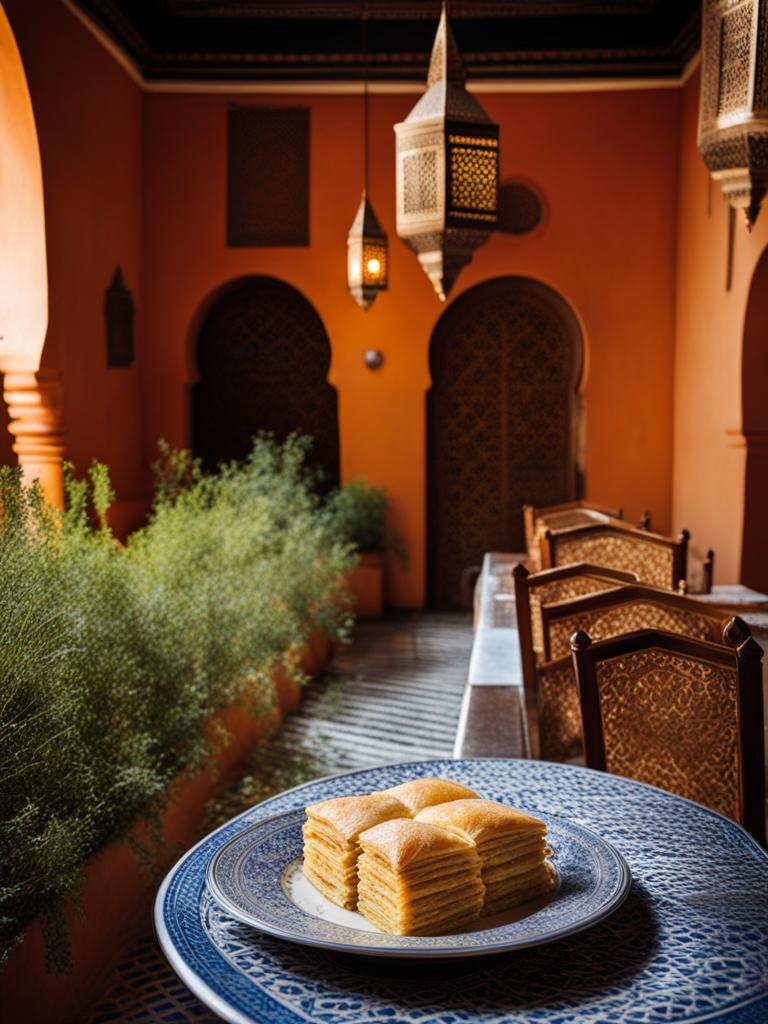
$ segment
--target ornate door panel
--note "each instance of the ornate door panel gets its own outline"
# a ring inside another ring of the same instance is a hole
[[[539,282],[513,276],[488,281],[465,292],[446,310],[435,328],[430,347],[431,389],[427,395],[428,493],[427,528],[429,602],[439,608],[462,607],[462,573],[471,566],[480,564],[485,551],[519,551],[525,548],[521,509],[523,504],[548,505],[574,498],[577,491],[577,387],[581,372],[582,350],[580,329],[572,310],[556,292]]]
[[[330,344],[321,320],[312,305],[293,287],[269,277],[253,277],[241,281],[217,300],[204,321],[198,343],[199,383],[195,386],[193,416],[193,448],[209,467],[224,459],[241,458],[250,450],[252,437],[261,430],[272,431],[280,441],[295,430],[314,437],[313,462],[324,469],[330,486],[339,483],[339,447],[336,391],[326,380],[331,358]]]

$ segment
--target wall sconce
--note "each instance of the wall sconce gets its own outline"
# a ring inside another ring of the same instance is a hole
[[[364,364],[371,370],[378,370],[383,365],[384,359],[383,353],[378,349],[368,349],[364,355]]]
[[[134,357],[133,333],[134,305],[131,293],[125,285],[122,268],[118,266],[106,291],[104,309],[107,333],[107,367],[127,367],[132,364]]]

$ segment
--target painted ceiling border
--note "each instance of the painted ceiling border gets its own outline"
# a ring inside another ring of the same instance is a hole
[[[62,4],[93,36],[144,92],[154,94],[210,94],[293,95],[302,94],[325,95],[361,95],[364,88],[363,81],[330,82],[321,80],[277,81],[226,80],[222,81],[176,80],[172,81],[147,79],[136,62],[72,0],[61,0]],[[648,90],[682,87],[699,66],[701,57],[699,50],[688,62],[680,75],[618,79],[592,78],[541,78],[506,80],[481,80],[467,83],[468,91],[476,93],[568,93]],[[421,94],[424,90],[423,82],[393,81],[368,83],[368,89],[371,94],[391,95],[398,94]]]

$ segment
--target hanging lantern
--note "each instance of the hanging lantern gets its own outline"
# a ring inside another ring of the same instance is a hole
[[[471,261],[474,251],[488,239],[497,222],[499,162],[498,158],[499,130],[473,96],[466,90],[463,63],[443,5],[440,20],[431,55],[426,91],[403,122],[396,125],[396,181],[397,233],[415,253],[441,300],[445,300],[461,269]]]
[[[365,311],[372,305],[380,291],[387,290],[388,258],[388,241],[368,197],[368,127],[367,34],[367,8],[363,0],[362,35],[362,50],[364,70],[364,186],[361,201],[347,237],[348,252],[347,259],[347,276],[348,290],[360,307]]]
[[[347,237],[348,253],[347,271],[348,289],[359,305],[365,310],[371,306],[379,292],[386,290],[388,265],[387,252],[387,237],[382,229],[364,190],[358,210]]]
[[[702,77],[698,145],[713,179],[719,183],[726,198],[734,209],[741,210],[751,231],[768,190],[768,77],[765,72],[768,59],[768,0],[705,0],[703,8],[702,43]]]

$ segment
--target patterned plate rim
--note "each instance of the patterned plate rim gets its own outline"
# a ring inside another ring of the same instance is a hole
[[[227,896],[218,883],[215,876],[218,864],[233,845],[241,843],[250,836],[282,819],[304,815],[304,808],[295,808],[259,820],[226,841],[211,857],[206,867],[206,883],[209,893],[225,912],[242,923],[279,939],[306,946],[328,949],[346,954],[405,959],[450,959],[490,955],[547,944],[593,927],[614,913],[624,902],[630,890],[632,878],[630,869],[625,859],[612,844],[587,827],[553,816],[549,819],[566,832],[570,830],[585,837],[593,847],[599,847],[615,864],[617,871],[616,887],[607,900],[597,909],[570,924],[555,927],[529,938],[512,937],[500,938],[498,942],[479,945],[471,941],[472,933],[462,933],[469,939],[464,946],[423,947],[404,944],[390,947],[368,946],[364,944],[344,944],[273,925],[243,910]],[[451,938],[458,939],[463,935],[459,933]],[[279,888],[280,882],[276,877],[275,883]]]

